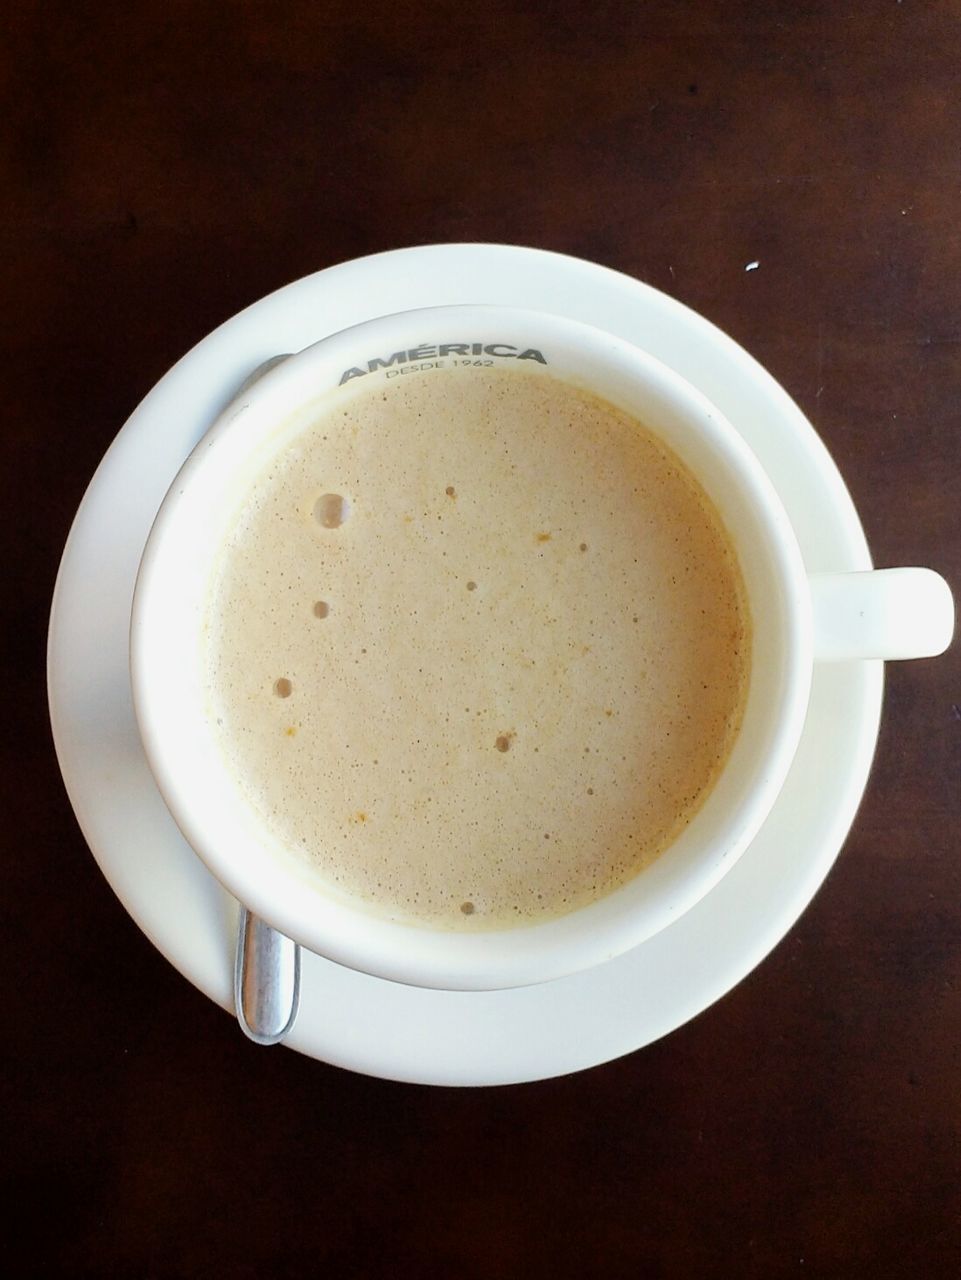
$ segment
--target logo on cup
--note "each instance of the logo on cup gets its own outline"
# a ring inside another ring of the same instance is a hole
[[[366,368],[355,366],[348,368],[340,375],[339,386],[351,380],[383,369],[388,371],[389,377],[406,370],[402,367],[416,364],[422,367],[444,367],[444,360],[456,357],[455,362],[472,363],[479,357],[513,358],[517,360],[533,360],[543,365],[548,363],[542,351],[531,348],[521,350],[508,343],[461,343],[428,344],[396,352],[384,358],[376,357],[366,361]],[[432,361],[430,365],[422,365],[423,361]]]

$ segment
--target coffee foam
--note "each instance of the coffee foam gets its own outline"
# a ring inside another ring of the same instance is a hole
[[[464,367],[380,383],[317,418],[264,469],[224,547],[212,588],[205,635],[210,706],[226,762],[254,809],[323,881],[391,916],[462,929],[497,927],[559,916],[609,892],[640,872],[667,847],[700,807],[729,753],[743,710],[749,667],[749,628],[737,560],[710,502],[677,458],[627,414],[552,377]]]

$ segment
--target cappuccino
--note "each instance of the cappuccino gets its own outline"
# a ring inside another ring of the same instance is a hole
[[[734,549],[708,497],[677,456],[639,421],[595,396],[528,366],[468,366],[426,370],[392,380],[366,372],[265,459],[218,557],[203,636],[209,714],[227,766],[251,809],[329,889],[395,919],[460,930],[500,928],[555,918],[598,899],[639,874],[670,845],[704,803],[730,752],[742,718],[750,671],[751,633],[744,588]]]

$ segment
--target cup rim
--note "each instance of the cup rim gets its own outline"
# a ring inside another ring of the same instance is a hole
[[[810,606],[801,556],[791,524],[765,472],[733,425],[691,384],[640,348],[591,325],[537,310],[482,303],[415,309],[372,318],[321,339],[271,369],[222,412],[192,452],[166,494],[148,536],[134,590],[130,630],[130,673],[135,713],[150,768],[170,812],[192,847],[226,888],[269,923],[326,957],[381,978],[444,989],[492,989],[543,981],[589,967],[632,947],[667,925],[709,892],[756,834],[780,790],[800,737],[811,675]],[[782,572],[785,648],[778,731],[771,735],[771,750],[742,814],[738,834],[711,862],[705,857],[696,886],[665,895],[659,910],[612,910],[612,900],[620,900],[646,871],[621,888],[570,914],[542,923],[462,935],[389,920],[326,899],[324,911],[305,907],[303,876],[272,863],[270,884],[234,859],[214,828],[185,799],[177,746],[160,725],[161,686],[156,681],[157,646],[150,644],[149,597],[176,529],[183,496],[245,426],[254,440],[266,423],[291,410],[294,391],[308,387],[320,370],[332,369],[358,341],[408,333],[416,324],[418,333],[455,317],[461,324],[473,317],[574,345],[597,367],[615,363],[639,384],[654,381],[728,454],[768,536],[768,549]],[[491,939],[504,940],[510,956],[495,957]]]

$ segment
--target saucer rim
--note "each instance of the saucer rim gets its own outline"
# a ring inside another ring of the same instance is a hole
[[[201,342],[161,379],[125,424],[105,454],[79,506],[62,559],[51,610],[48,657],[50,711],[58,757],[70,800],[96,860],[126,909],[159,950],[198,987],[227,1008],[220,983],[212,983],[173,955],[165,929],[151,928],[137,904],[129,902],[110,874],[109,859],[97,846],[95,825],[73,767],[71,729],[64,717],[61,692],[63,672],[57,660],[63,642],[61,600],[69,577],[75,571],[80,530],[98,497],[109,467],[120,459],[125,445],[133,444],[134,427],[141,421],[147,405],[168,390],[171,377],[200,362],[225,340],[231,327],[252,318],[257,312],[307,289],[324,291],[332,273],[384,268],[386,258],[403,274],[418,256],[425,267],[429,258],[441,259],[454,254],[507,258],[519,254],[567,264],[572,274],[613,277],[631,290],[659,299],[682,325],[706,326],[713,340],[754,378],[761,377],[772,401],[779,400],[795,428],[807,426],[806,442],[822,481],[849,505],[838,524],[847,524],[842,537],[847,545],[834,547],[842,563],[834,568],[870,568],[870,559],[854,506],[825,447],[786,392],[745,352],[702,317],[641,282],[593,264],[535,249],[490,245],[441,245],[391,251],[332,267],[287,286],[234,316]],[[600,1058],[586,1052],[582,1061],[538,1068],[485,1070],[476,1063],[474,1074],[448,1070],[427,1060],[414,1070],[391,1066],[375,1055],[350,1052],[331,1054],[329,1045],[318,1051],[299,1023],[288,1044],[321,1060],[382,1077],[426,1083],[465,1084],[505,1083],[543,1078],[580,1069],[632,1051],[678,1027],[730,990],[767,955],[805,908],[829,870],[850,827],[864,791],[876,743],[882,688],[882,664],[858,663],[860,678],[858,744],[847,760],[846,776],[833,803],[832,834],[821,841],[834,848],[827,858],[812,859],[806,883],[779,914],[745,946],[749,961],[730,968],[707,994],[678,1004],[659,1030]],[[352,975],[363,983],[382,983],[364,975]],[[462,993],[431,992],[439,1000]],[[249,364],[241,368],[238,349],[237,375],[249,372]],[[310,961],[326,967],[331,963],[311,955]],[[557,983],[542,984],[542,992]],[[493,997],[507,993],[482,993]]]

